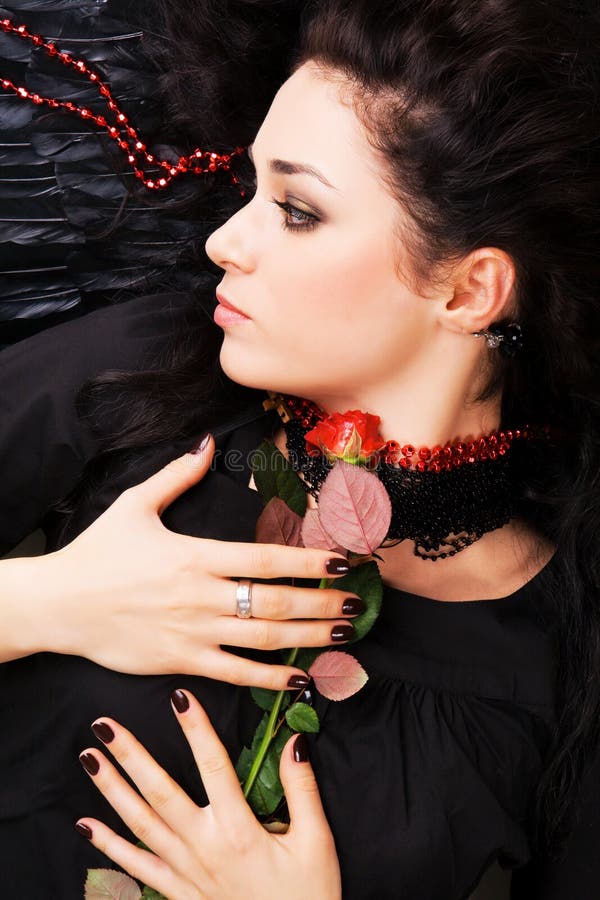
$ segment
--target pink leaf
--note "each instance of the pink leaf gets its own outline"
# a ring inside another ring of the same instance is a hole
[[[268,502],[257,520],[255,534],[256,541],[262,543],[272,543],[293,546],[302,546],[301,528],[302,524],[302,517],[292,511],[280,497],[273,497]]]
[[[324,529],[321,522],[318,509],[307,509],[303,519],[301,533],[304,547],[320,549],[330,549],[345,554],[345,548],[339,547],[330,535]]]
[[[391,503],[384,486],[376,475],[362,467],[339,460],[328,475],[319,492],[319,511],[322,527],[338,544],[351,551],[362,554],[370,554],[381,545],[389,529],[391,518]]]
[[[336,701],[346,699],[360,690],[368,680],[368,675],[355,658],[349,654],[338,651],[327,651],[317,657],[308,670],[308,674],[313,678],[317,690],[328,699]]]
[[[140,900],[142,893],[136,881],[125,873],[110,869],[88,869],[85,885],[85,900]]]

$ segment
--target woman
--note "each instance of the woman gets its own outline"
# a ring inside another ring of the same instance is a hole
[[[382,551],[386,600],[377,626],[352,650],[370,674],[369,686],[348,702],[321,705],[323,729],[310,753],[338,853],[344,897],[466,898],[493,857],[517,869],[530,859],[536,830],[558,830],[593,748],[598,689],[595,674],[595,527],[588,511],[596,496],[595,375],[598,193],[594,56],[595,17],[535,3],[525,8],[507,0],[467,11],[457,2],[380,5],[334,0],[312,11],[291,75],[279,91],[252,145],[258,181],[254,198],[209,238],[206,253],[226,272],[218,291],[242,313],[216,313],[225,334],[219,358],[226,376],[260,393],[269,388],[313,400],[328,412],[357,407],[381,415],[384,438],[428,447],[528,422],[552,426],[553,442],[525,444],[512,469],[519,500],[507,525],[499,520],[484,478],[471,526],[478,539],[459,552],[431,563],[414,553],[422,532]],[[48,794],[36,817],[36,833],[61,861],[52,872],[54,893],[76,896],[83,868],[99,864],[89,844],[80,851],[54,832],[74,800],[93,841],[117,859],[119,852],[101,821],[119,831],[118,818],[66,767],[79,733],[72,721],[102,704],[100,740],[107,740],[141,788],[153,765],[119,724],[122,720],[197,804],[203,801],[191,760],[164,710],[166,687],[182,690],[197,731],[212,748],[208,764],[192,740],[217,823],[239,814],[237,835],[251,828],[221,751],[190,694],[198,694],[234,759],[254,723],[244,694],[232,687],[176,677],[115,676],[125,654],[94,657],[90,610],[59,602],[52,654],[18,658],[6,668],[17,693],[31,705],[43,684],[46,702],[64,712],[57,738],[65,800],[57,801],[57,755],[45,772],[45,722],[14,719],[7,730],[28,729],[13,759],[42,747],[20,780],[20,790],[41,775]],[[172,471],[131,490],[100,516],[103,507],[174,454],[175,441],[145,447],[106,464],[74,496],[68,518],[57,514],[47,525],[58,552],[36,567],[53,585],[94,557],[115,523],[149,520],[143,535],[160,551],[156,516],[195,478]],[[228,857],[216,828],[221,867],[214,874],[202,855],[193,876],[182,874],[190,855],[145,808],[125,810],[126,790],[98,749],[88,748],[83,762],[129,826],[139,823],[151,847],[166,861],[153,870],[153,884],[169,896],[228,896]],[[237,479],[219,467],[166,511],[165,524],[198,537],[248,538],[259,508],[246,466]],[[198,630],[199,641],[212,637],[211,672],[216,675],[215,645],[253,646],[231,613],[231,576],[241,573],[224,546],[205,546],[206,585],[213,584],[219,631]],[[306,849],[290,842],[287,857],[255,831],[243,851],[256,862],[257,896],[274,883],[268,860],[277,859],[276,893],[288,893],[297,868],[306,873]],[[272,430],[283,451],[285,443],[273,415],[261,415],[256,404],[216,434],[222,449],[249,450]],[[18,862],[22,894],[42,878],[33,861],[27,873],[22,848],[32,827],[31,818],[2,837]],[[165,821],[176,835],[199,814],[179,792],[172,814],[168,790],[161,793]],[[309,892],[334,897],[337,873],[328,839],[326,850]],[[285,637],[272,628],[270,648],[294,643],[310,645],[321,625],[289,624]],[[95,425],[116,432],[132,408],[100,407]],[[525,346],[513,357],[499,354],[516,330],[493,330],[499,322],[519,323]],[[248,577],[298,574],[263,558],[264,569],[243,569]],[[126,857],[121,843],[119,863],[142,877],[140,851]],[[313,554],[301,575],[318,578],[326,555]],[[120,314],[149,329],[142,302]],[[168,642],[162,658],[147,671],[174,671]],[[283,762],[294,817],[291,750]],[[82,325],[74,323],[85,352],[91,342]],[[212,793],[215,772],[224,774],[221,796]],[[32,808],[31,788],[20,813],[24,821]],[[318,834],[328,835],[315,801]],[[37,637],[33,649],[49,649],[49,638]],[[85,685],[85,708],[73,683]],[[22,565],[13,566],[17,593]],[[36,339],[40,355],[49,342]]]

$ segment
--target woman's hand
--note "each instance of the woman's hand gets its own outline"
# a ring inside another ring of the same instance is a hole
[[[199,539],[173,533],[159,519],[167,506],[208,472],[215,445],[211,438],[202,452],[185,454],[140,484],[125,491],[92,525],[63,549],[29,563],[39,568],[36,603],[28,605],[29,634],[39,643],[30,651],[45,650],[82,656],[111,669],[136,674],[181,673],[206,676],[232,683],[276,689],[302,686],[301,681],[289,685],[290,676],[303,677],[300,668],[254,662],[224,651],[220,645],[267,650],[295,647],[318,647],[349,639],[353,628],[346,617],[363,611],[360,599],[335,589],[305,588],[255,583],[253,587],[253,618],[237,618],[234,577],[269,579],[287,577],[318,579],[336,574],[326,562],[346,565],[346,560],[327,551],[284,546]]]
[[[90,748],[79,756],[86,771],[129,828],[153,853],[132,845],[96,819],[80,818],[75,826],[83,835],[127,872],[172,900],[280,900],[338,900],[341,896],[340,875],[333,837],[326,821],[314,775],[307,758],[305,737],[296,735],[288,741],[281,756],[280,773],[292,822],[286,834],[269,834],[257,820],[246,801],[232,765],[207,716],[192,694],[180,690],[173,692],[172,703],[196,761],[210,804],[199,808],[143,748],[132,734],[111,719],[103,718],[92,725],[96,735],[109,745],[110,751],[143,794],[143,800],[99,750]]]

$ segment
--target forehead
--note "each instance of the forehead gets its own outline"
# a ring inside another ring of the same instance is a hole
[[[343,191],[350,181],[362,176],[378,180],[382,174],[379,160],[369,142],[365,127],[354,112],[348,81],[340,74],[328,73],[310,61],[300,66],[281,86],[257,134],[253,145],[254,155],[307,163],[321,170],[331,182]]]

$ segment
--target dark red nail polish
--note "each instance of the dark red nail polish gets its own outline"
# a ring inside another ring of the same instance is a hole
[[[106,744],[111,742],[115,737],[113,729],[105,722],[92,723],[91,728],[96,737],[104,743]]]
[[[189,701],[186,695],[183,691],[177,689],[172,692],[171,696],[171,700],[177,712],[182,713],[186,711],[189,707]]]
[[[326,561],[325,567],[328,574],[335,575],[348,573],[350,566],[346,561],[340,558],[333,558]]]
[[[92,830],[88,826],[83,823],[76,823],[75,826],[76,829],[80,834],[88,839],[92,839]]]
[[[354,637],[355,633],[353,626],[349,623],[334,626],[331,632],[331,641],[337,642],[348,641]]]
[[[82,753],[79,757],[81,763],[88,774],[93,776],[97,774],[100,766],[98,761],[95,756],[89,753]]]
[[[211,436],[210,432],[207,432],[198,439],[189,452],[196,455],[202,452],[205,448],[209,441]]]
[[[305,688],[309,685],[311,680],[309,676],[299,675],[292,675],[288,681],[287,686],[292,689],[300,689]]]
[[[360,598],[348,597],[344,602],[342,608],[342,613],[345,615],[359,615],[365,611],[365,604]]]
[[[295,740],[293,747],[293,754],[295,762],[299,763],[308,761],[308,742],[304,733],[300,733]]]

